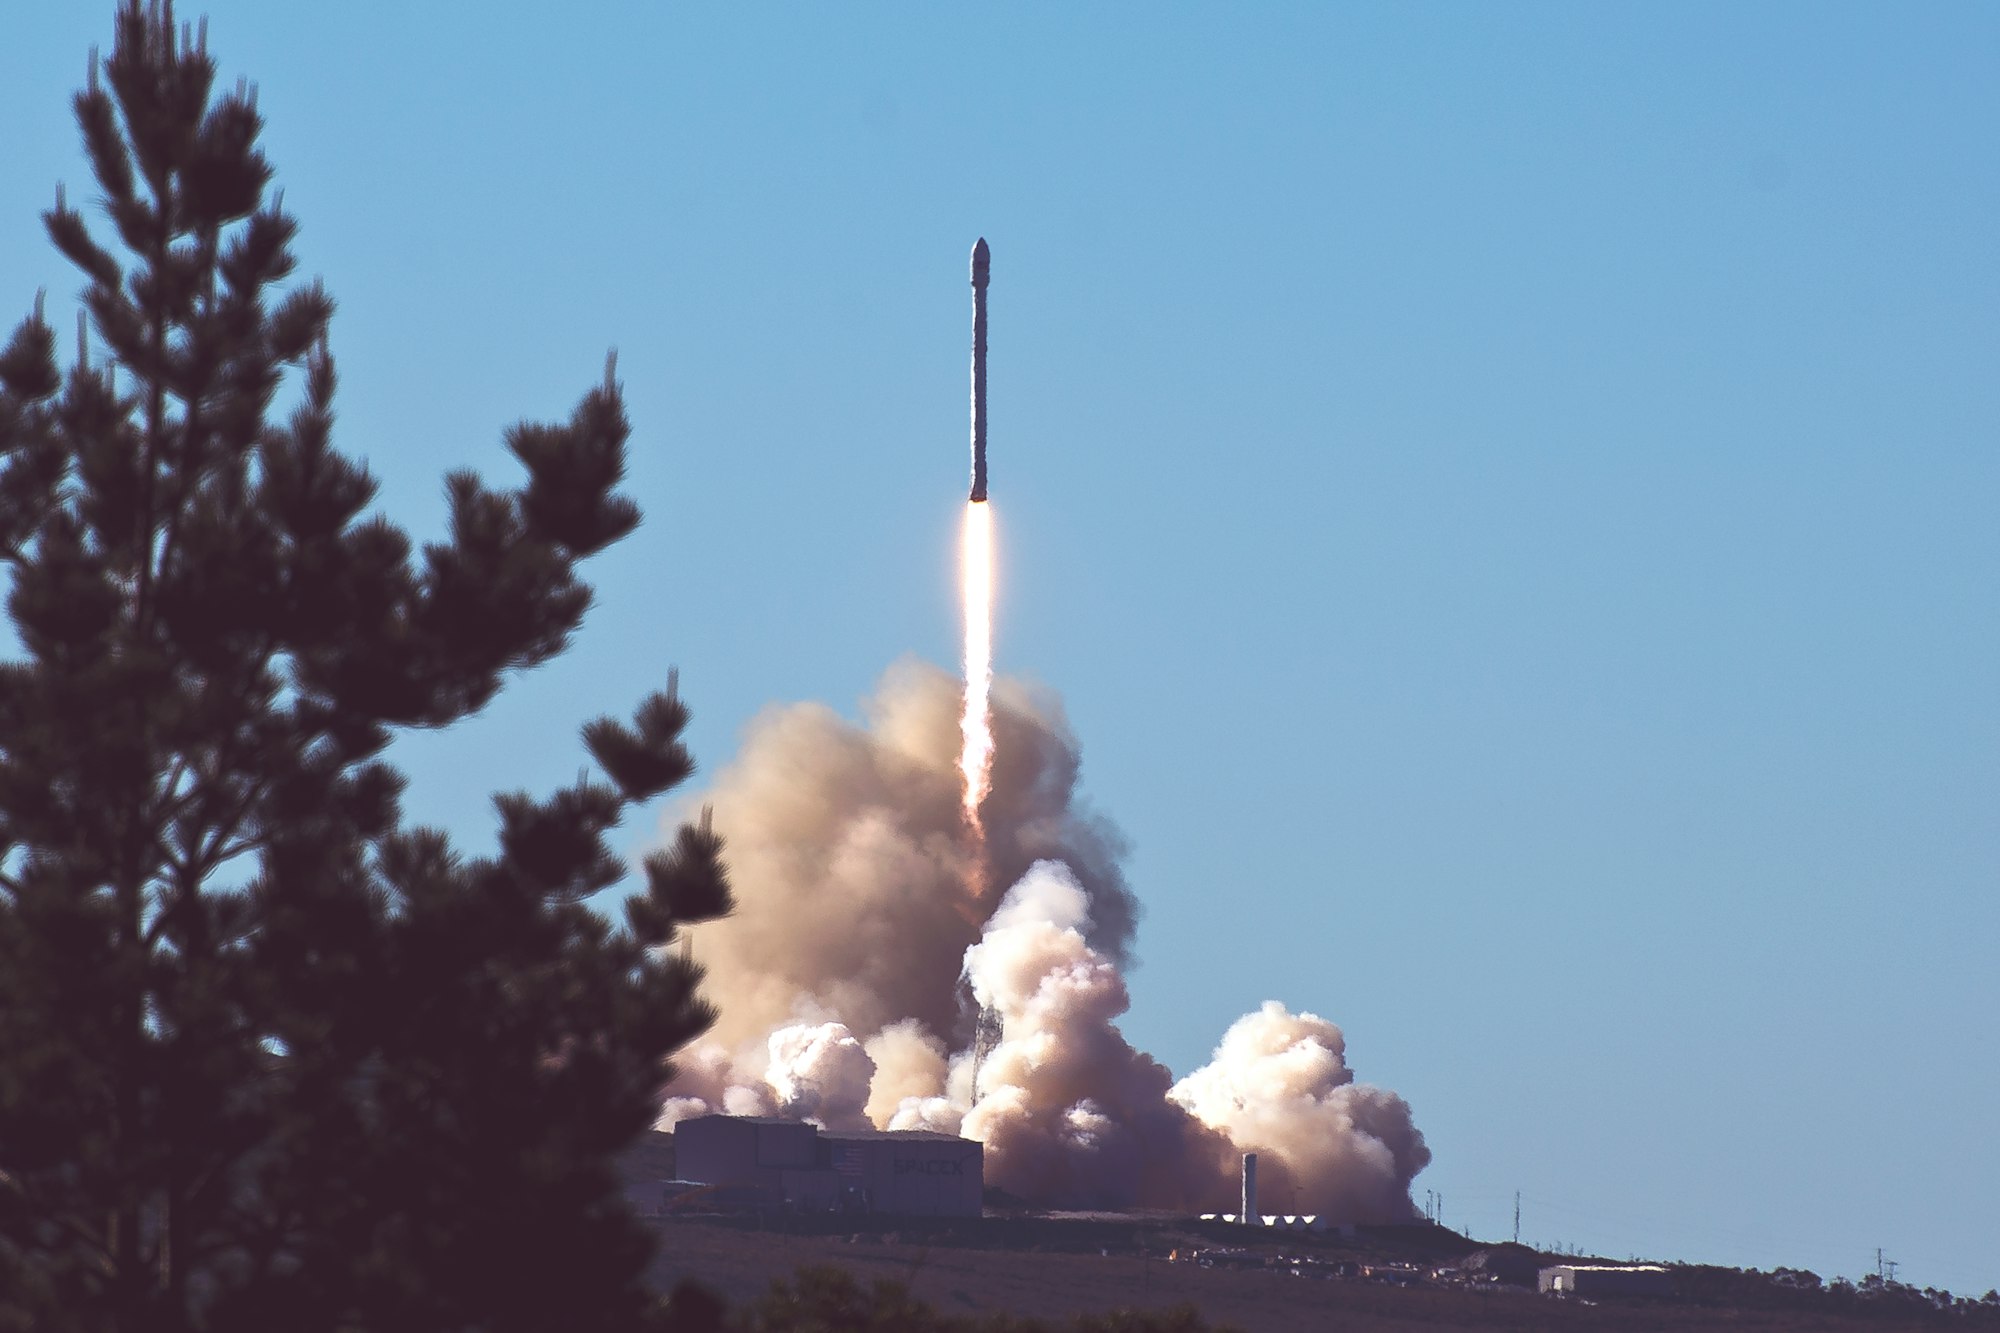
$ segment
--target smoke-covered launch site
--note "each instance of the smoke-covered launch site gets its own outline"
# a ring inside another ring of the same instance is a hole
[[[1130,1005],[1123,971],[1136,945],[1138,901],[1123,872],[1118,831],[1079,801],[1082,754],[1055,693],[995,674],[993,621],[1001,507],[989,491],[988,332],[989,245],[982,237],[972,252],[971,480],[958,552],[964,637],[963,676],[911,661],[889,671],[859,724],[815,703],[769,709],[702,796],[747,892],[732,917],[700,928],[691,946],[720,1015],[714,1030],[680,1060],[659,1128],[710,1115],[790,1118],[833,1131],[873,1130],[957,1135],[984,1145],[985,1184],[1032,1207],[1236,1213],[1244,1155],[1256,1156],[1266,1197],[1284,1200],[1284,1211],[1336,1224],[1408,1222],[1418,1216],[1409,1187],[1431,1156],[1403,1098],[1357,1079],[1336,1021],[1275,996],[1216,1036],[1213,1059],[1180,1077],[1126,1040],[1118,1024]],[[799,1205],[804,1196],[780,1183],[766,1203]]]

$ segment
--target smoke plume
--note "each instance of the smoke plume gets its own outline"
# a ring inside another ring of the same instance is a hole
[[[1042,861],[1009,891],[978,942],[965,952],[964,971],[977,1002],[1002,1018],[1001,1039],[976,1071],[975,1099],[959,1131],[987,1144],[988,1172],[996,1184],[1026,1199],[1073,1206],[1189,1208],[1225,1195],[1235,1159],[1231,1144],[1167,1097],[1173,1077],[1166,1068],[1128,1044],[1114,1022],[1128,1007],[1127,989],[1115,964],[1086,943],[1090,904],[1080,883],[1058,862]]]
[[[963,799],[960,683],[932,667],[908,662],[889,671],[858,727],[815,703],[768,709],[706,795],[739,889],[736,915],[698,930],[693,947],[721,1016],[708,1040],[683,1056],[662,1110],[661,1125],[713,1110],[806,1118],[826,1126],[943,1129],[983,1141],[987,1182],[1043,1206],[1226,1209],[1234,1199],[1237,1154],[1259,1151],[1266,1199],[1340,1220],[1379,1221],[1413,1217],[1408,1183],[1430,1158],[1406,1104],[1393,1093],[1354,1082],[1338,1027],[1271,1002],[1231,1026],[1210,1064],[1181,1080],[1126,1041],[1116,1023],[1130,1003],[1123,977],[1137,909],[1120,871],[1121,838],[1078,799],[1079,752],[1054,695],[1003,679],[994,685],[991,790],[982,806],[983,838],[968,838]],[[1012,886],[1003,894],[968,895],[966,885]]]
[[[904,663],[890,670],[858,727],[819,703],[770,708],[751,724],[742,751],[702,797],[727,843],[732,880],[743,887],[735,915],[697,931],[694,951],[709,973],[704,992],[721,1010],[712,1038],[732,1050],[790,1023],[836,1018],[865,1035],[907,1019],[954,1048],[971,1032],[958,987],[963,958],[995,904],[968,901],[965,885],[976,878],[964,832],[960,767],[960,689],[957,681],[928,664]],[[1118,867],[1123,845],[1113,829],[1077,802],[1079,754],[1057,702],[1045,693],[1006,681],[995,688],[993,790],[985,805],[987,883],[1013,884],[1036,859],[1060,859],[1084,886],[1094,909],[1091,944],[1122,963],[1135,927],[1135,905]]]
[[[1295,1014],[1271,1000],[1231,1025],[1209,1063],[1174,1086],[1168,1095],[1201,1122],[1225,1135],[1238,1150],[1259,1152],[1261,1198],[1290,1212],[1315,1211],[1353,1219],[1392,1218],[1409,1213],[1408,1183],[1431,1157],[1404,1101],[1390,1091],[1356,1083],[1344,1060],[1345,1039],[1338,1026],[1312,1013]]]

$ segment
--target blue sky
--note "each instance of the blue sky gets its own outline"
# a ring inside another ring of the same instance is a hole
[[[256,5],[206,5],[223,72],[256,80],[303,264],[336,294],[342,445],[368,458],[395,518],[435,532],[447,468],[509,473],[498,434],[513,419],[564,415],[616,345],[636,430],[632,481],[648,522],[593,567],[601,599],[573,652],[452,733],[402,745],[415,812],[483,846],[493,785],[547,788],[577,772],[576,723],[629,705],[678,664],[711,768],[764,705],[817,698],[849,711],[897,656],[956,660],[953,539],[964,483],[966,250],[981,233],[993,243],[992,482],[1002,542],[999,666],[1061,690],[1083,745],[1090,797],[1133,838],[1132,879],[1146,906],[1128,1033],[1180,1072],[1196,1066],[1233,1016],[1274,997],[1342,1023],[1357,1071],[1411,1099],[1449,1224],[1500,1237],[1522,1191],[1524,1239],[1660,1257],[1863,1273],[1881,1245],[1910,1279],[1975,1294],[2000,1283],[1989,1201],[2000,1192],[2000,818],[2000,376],[1999,10],[1970,4],[1171,6],[732,6]],[[79,283],[38,232],[57,180],[89,192],[67,104],[112,7],[66,0],[11,15],[0,57],[0,310],[11,324],[44,286],[60,311]]]

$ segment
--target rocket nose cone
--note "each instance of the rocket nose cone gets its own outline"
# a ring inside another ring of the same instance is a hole
[[[971,258],[972,281],[977,285],[985,285],[989,275],[990,255],[987,243],[983,237],[978,239],[972,251]]]

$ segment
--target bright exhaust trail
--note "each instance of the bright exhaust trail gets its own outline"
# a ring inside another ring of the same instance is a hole
[[[992,505],[982,501],[966,505],[961,548],[961,590],[964,619],[964,701],[961,722],[962,745],[959,765],[962,779],[964,815],[975,844],[975,864],[983,862],[984,827],[981,809],[991,789],[991,770],[994,745],[991,721],[992,651],[992,624],[994,565]],[[983,893],[984,884],[972,885],[975,896]]]

